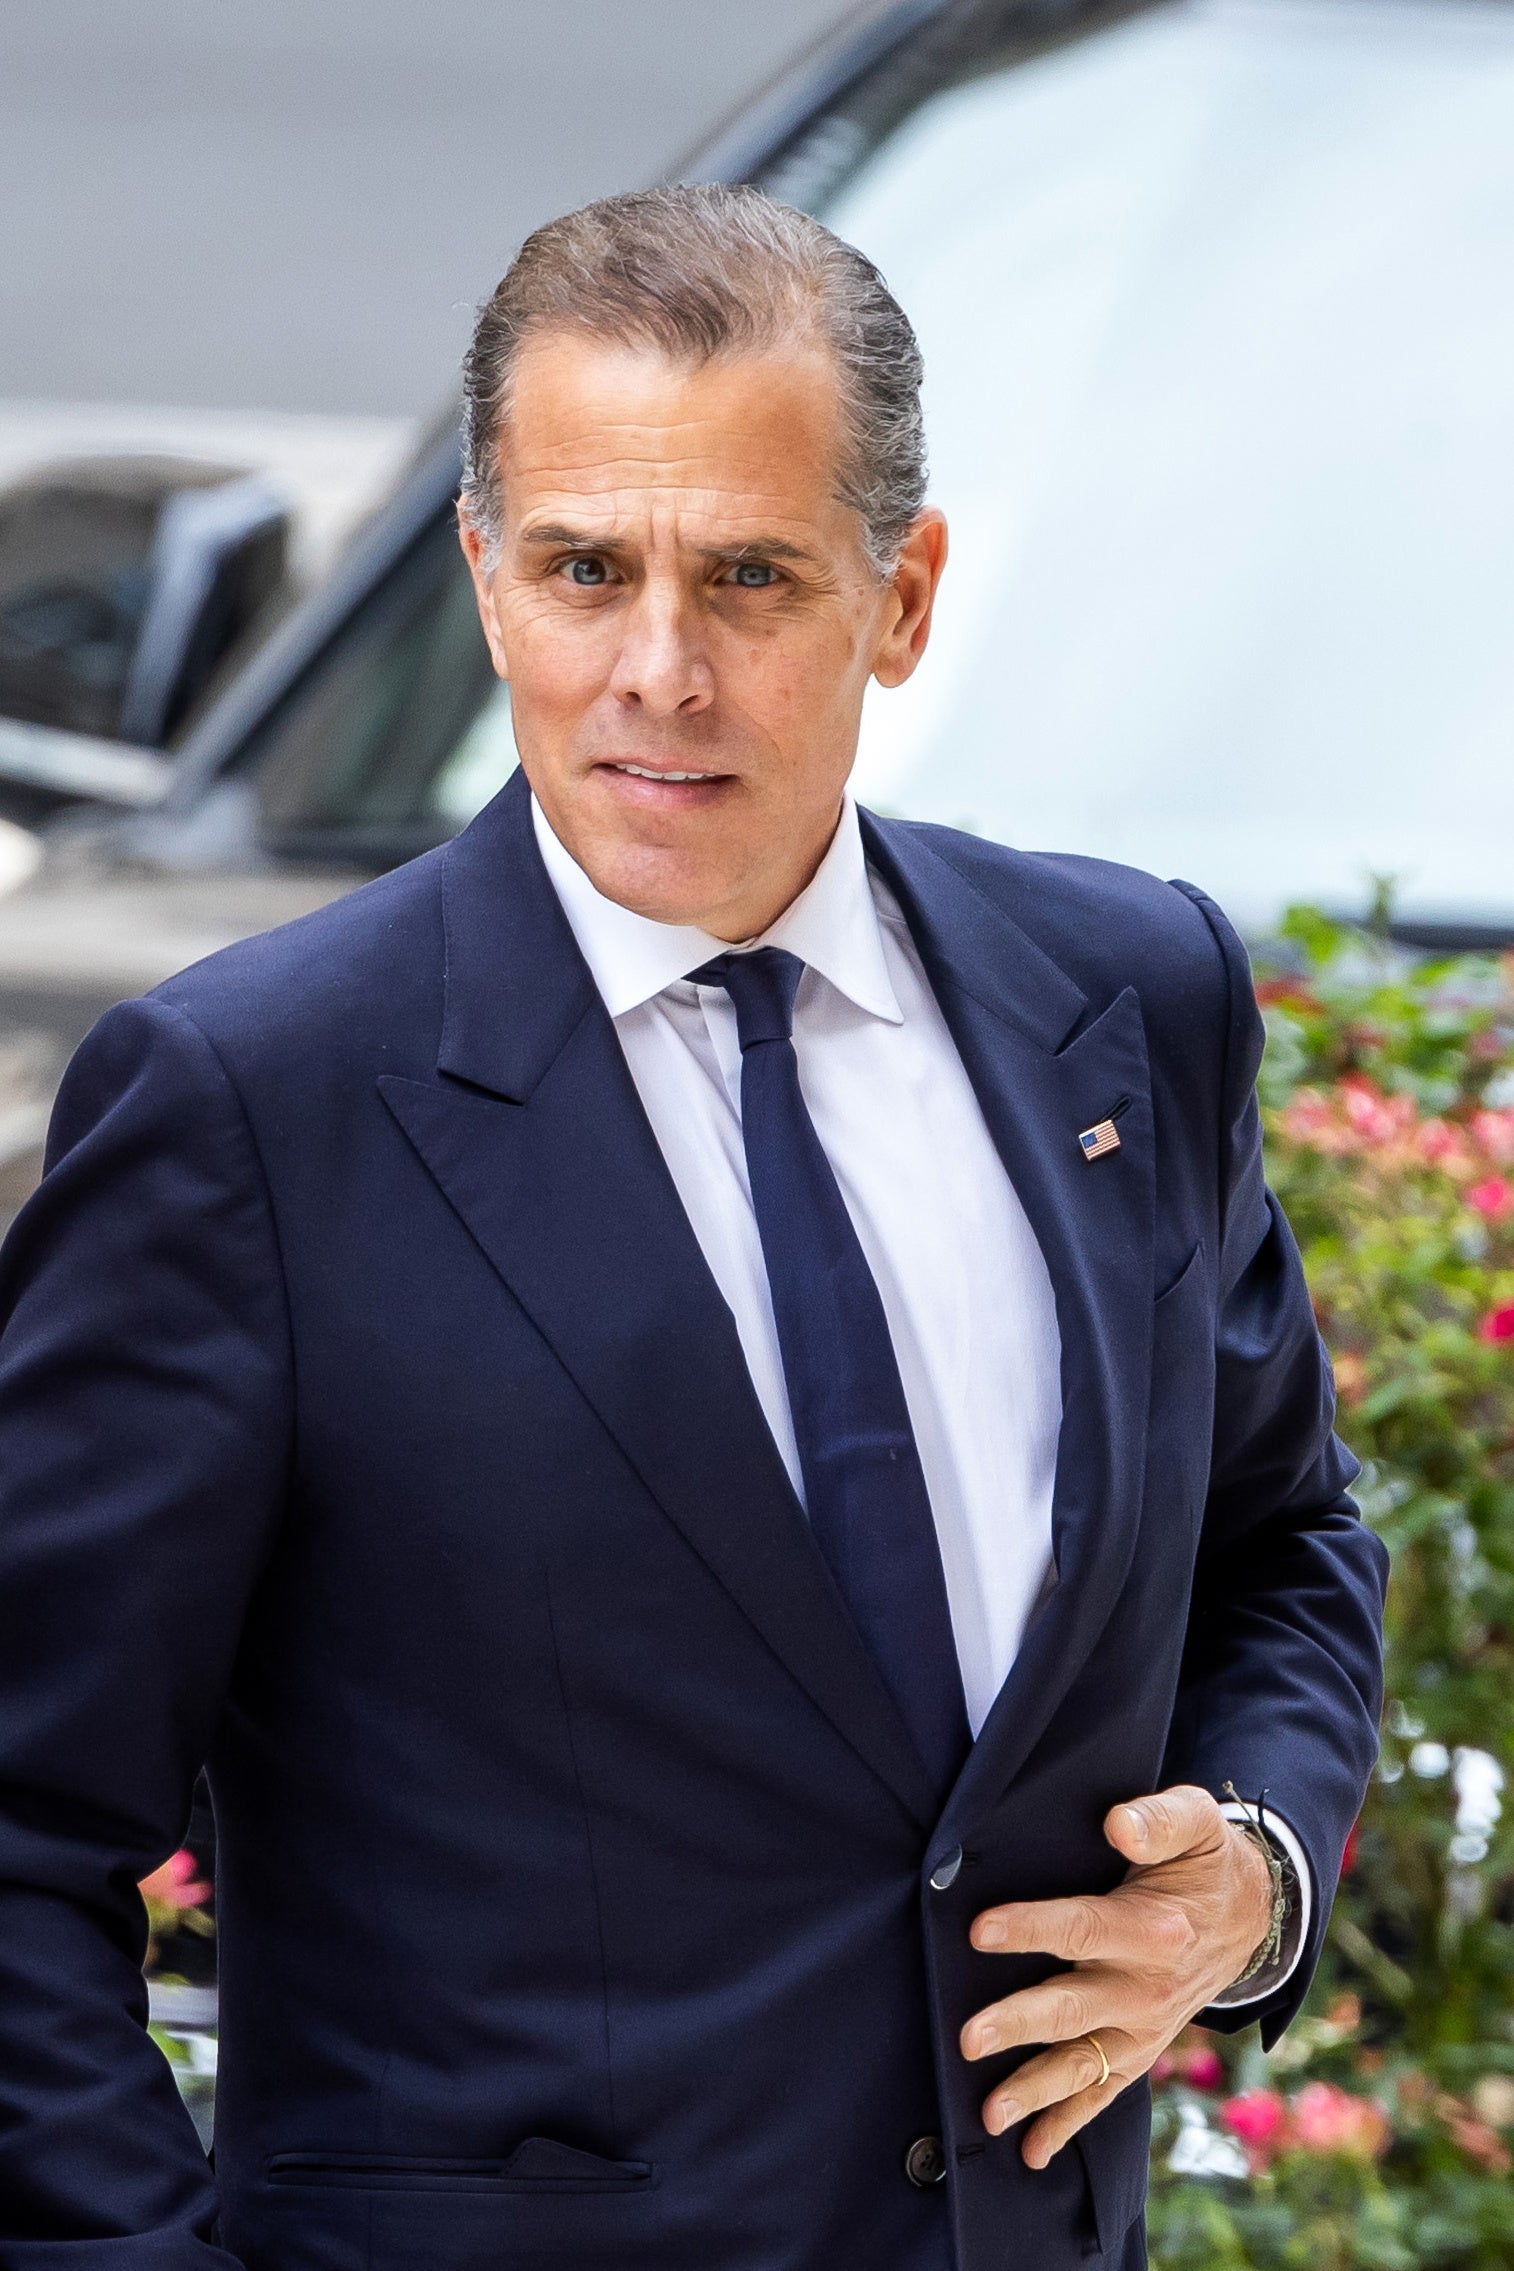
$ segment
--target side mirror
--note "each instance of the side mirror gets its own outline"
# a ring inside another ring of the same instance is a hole
[[[0,717],[152,750],[170,739],[229,652],[275,613],[288,592],[288,509],[264,479],[189,460],[122,457],[79,461],[40,470],[0,493]]]

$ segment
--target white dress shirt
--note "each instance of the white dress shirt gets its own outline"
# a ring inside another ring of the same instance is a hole
[[[1010,1670],[1032,1611],[1054,1579],[1050,1515],[1061,1413],[1059,1332],[1050,1278],[1041,1250],[997,1151],[897,903],[867,863],[855,806],[850,798],[813,880],[772,926],[734,951],[774,945],[806,964],[794,1005],[793,1038],[804,1101],[835,1175],[882,1300],[936,1526],[970,1726],[975,1738]],[[706,1261],[732,1313],[757,1396],[797,1494],[803,1485],[742,1142],[736,1010],[724,988],[692,985],[684,974],[732,947],[696,927],[657,923],[603,896],[562,845],[533,798],[533,826],[547,871],[620,1040],[634,1083]],[[1291,1837],[1286,1838],[1307,1899],[1308,1867]]]
[[[1060,1342],[1050,1279],[1038,1244],[1003,1167],[898,907],[866,865],[855,808],[850,801],[813,881],[757,942],[786,949],[807,965],[795,1001],[793,1036],[804,1100],[833,1169],[882,1300],[937,1529],[970,1726],[976,1735],[1014,1660],[1025,1625],[1051,1574],[1051,1503],[1060,1415]],[[603,897],[567,853],[533,804],[538,844],[575,936],[613,1020],[634,1081],[700,1246],[731,1312],[768,1425],[801,1500],[803,1485],[743,1150],[736,1014],[725,989],[684,983],[685,973],[729,948],[701,929],[655,923]]]

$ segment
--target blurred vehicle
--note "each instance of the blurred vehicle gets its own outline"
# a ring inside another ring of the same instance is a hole
[[[235,649],[266,628],[288,597],[289,516],[282,497],[266,480],[222,466],[173,457],[116,455],[85,458],[37,469],[0,491],[0,716],[152,748],[170,741]]]
[[[952,523],[953,564],[929,660],[907,688],[868,703],[856,785],[885,809],[1194,877],[1257,933],[1298,897],[1360,916],[1384,877],[1396,878],[1395,930],[1409,944],[1445,948],[1514,941],[1514,330],[1506,281],[1514,240],[1514,8],[1505,0],[907,0],[876,9],[759,100],[687,170],[689,178],[747,178],[821,214],[876,259],[916,321],[925,356],[934,491]],[[453,527],[459,456],[449,421],[337,568],[213,700],[174,757],[37,723],[0,725],[0,875],[18,879],[0,902],[0,1205],[15,1204],[35,1173],[46,1104],[64,1055],[103,1007],[236,936],[288,917],[448,837],[498,788],[515,761],[508,693],[491,675]]]

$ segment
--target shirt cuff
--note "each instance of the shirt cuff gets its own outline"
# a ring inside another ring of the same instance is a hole
[[[1266,2000],[1286,1983],[1297,1967],[1309,1937],[1314,1901],[1312,1872],[1300,1843],[1288,1824],[1269,1805],[1262,1827],[1291,1870],[1290,1914],[1285,1922],[1282,1945],[1277,1956],[1250,1978],[1213,1996],[1211,2007],[1231,2009]],[[1219,1807],[1224,1818],[1230,1821],[1254,1819],[1254,1811],[1229,1800]]]

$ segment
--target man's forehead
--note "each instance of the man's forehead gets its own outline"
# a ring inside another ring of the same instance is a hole
[[[576,498],[599,513],[657,502],[689,511],[791,512],[832,487],[837,434],[837,392],[830,362],[812,346],[727,357],[696,366],[673,361],[652,349],[630,349],[611,343],[553,338],[528,343],[516,368],[509,423],[501,439],[500,471],[517,510],[535,515],[553,498]]]

